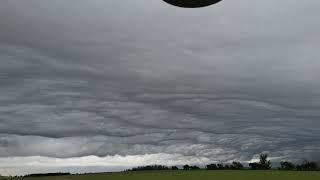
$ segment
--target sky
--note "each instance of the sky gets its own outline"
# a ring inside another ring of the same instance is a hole
[[[171,6],[160,0],[27,0],[1,0],[0,5],[0,175],[21,175],[30,173],[63,171],[82,172],[118,171],[134,166],[153,164],[176,165],[193,164],[202,165],[219,162],[227,163],[232,161],[253,162],[260,153],[267,153],[272,161],[289,160],[293,161],[310,160],[320,161],[320,60],[320,45],[319,0],[271,0],[267,1],[245,0],[224,0],[210,7],[195,9],[185,9]]]

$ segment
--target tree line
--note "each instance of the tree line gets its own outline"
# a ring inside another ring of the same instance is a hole
[[[272,169],[271,161],[267,159],[269,158],[267,154],[261,154],[259,157],[259,162],[249,163],[249,167],[246,167],[240,162],[235,161],[231,163],[227,164],[217,163],[219,164],[210,164],[206,165],[204,169],[209,170],[242,170],[246,169],[251,170],[267,170]],[[295,164],[291,162],[287,161],[282,161],[277,169],[282,170],[287,170],[308,171],[315,171],[320,170],[319,166],[316,162],[312,162],[306,161],[301,164]],[[170,166],[172,167],[161,165],[153,165],[136,167],[128,170],[126,171],[138,171],[159,170],[198,170],[203,169],[198,166],[190,165],[186,164],[181,168],[176,167],[178,166]]]
[[[70,173],[62,173],[58,172],[60,173],[50,173],[36,174],[30,174],[23,176],[26,177],[39,177],[54,176],[67,176],[72,174]]]

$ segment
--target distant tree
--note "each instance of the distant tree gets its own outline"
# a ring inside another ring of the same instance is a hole
[[[262,169],[271,169],[271,163],[268,159],[267,161],[268,155],[266,154],[261,154],[260,157],[260,162],[259,162],[261,166]]]
[[[176,166],[172,166],[171,169],[172,170],[178,170],[180,169]]]
[[[207,170],[214,170],[218,169],[218,168],[216,164],[210,164],[206,166],[207,168]]]
[[[287,161],[283,161],[279,164],[281,165],[280,169],[285,170],[293,170],[297,167],[292,163]]]
[[[185,170],[190,170],[190,166],[188,165],[184,165],[183,168]]]
[[[313,162],[305,161],[303,164],[299,165],[296,166],[297,170],[302,171],[311,171],[318,170],[318,166],[316,162]]]
[[[224,168],[223,164],[217,164],[218,169],[224,169]]]
[[[150,166],[145,166],[135,167],[128,171],[142,171],[157,170],[170,170],[170,168],[166,166],[160,165],[148,165]]]
[[[232,162],[231,167],[229,168],[236,170],[244,169],[243,168],[244,166],[239,162],[234,162],[236,161]]]
[[[257,170],[262,168],[261,167],[260,163],[249,163],[249,167],[253,170]]]
[[[190,166],[190,170],[199,170],[200,168],[201,167],[195,166]]]
[[[224,166],[225,171],[226,170],[232,169],[231,168],[231,166],[227,164]]]
[[[67,176],[72,174],[70,173],[45,173],[43,174],[31,174],[23,176],[25,177],[38,177],[53,176]]]
[[[267,161],[268,155],[266,154],[261,154],[260,157],[260,161],[257,163],[250,163],[249,165],[251,169],[256,170],[262,170],[271,169],[271,163],[268,159]]]

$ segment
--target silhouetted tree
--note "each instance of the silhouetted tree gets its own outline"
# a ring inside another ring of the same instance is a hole
[[[170,170],[170,168],[166,166],[160,165],[150,165],[148,166],[142,166],[133,168],[130,170],[128,171],[141,171],[156,170]]]
[[[183,168],[185,170],[190,170],[190,166],[188,165],[184,165]]]
[[[267,161],[268,155],[266,154],[261,154],[260,157],[260,162],[259,163],[261,164],[261,168],[264,169],[271,169],[271,163],[268,159]]]
[[[218,169],[218,168],[216,164],[210,164],[206,166],[207,168],[207,170],[214,170]]]
[[[292,163],[287,161],[283,161],[279,164],[281,165],[280,169],[285,170],[293,170],[297,167]]]
[[[236,170],[244,169],[243,168],[244,166],[239,162],[234,162],[236,161],[232,162],[231,167],[229,168]]]
[[[67,176],[72,174],[70,173],[45,173],[43,174],[31,174],[23,176],[25,177],[38,177],[53,176]]]
[[[201,167],[195,166],[190,166],[190,170],[199,170],[200,168]]]
[[[172,166],[171,169],[172,170],[178,170],[180,169],[176,166]]]
[[[218,169],[224,169],[224,168],[223,164],[217,164]]]
[[[271,163],[268,159],[267,161],[268,155],[266,154],[262,154],[260,155],[260,159],[259,163],[250,163],[249,165],[251,169],[256,170],[260,170],[271,169]]]
[[[302,171],[311,171],[318,170],[318,166],[316,162],[313,162],[305,161],[303,164],[299,165],[296,166],[297,170]]]
[[[262,168],[261,167],[260,163],[249,163],[249,167],[253,170],[257,170]]]

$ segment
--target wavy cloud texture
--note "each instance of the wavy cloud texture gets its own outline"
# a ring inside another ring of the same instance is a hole
[[[76,2],[61,0],[54,1],[32,0],[27,1],[5,0],[0,2],[0,152],[1,174],[20,174],[41,171],[54,171],[64,168],[64,163],[69,162],[70,171],[97,171],[123,169],[129,164],[138,165],[145,163],[181,164],[188,163],[227,162],[233,160],[248,162],[261,152],[265,152],[275,159],[314,159],[319,160],[320,145],[320,90],[319,76],[320,66],[318,47],[320,27],[318,22],[320,2],[316,0],[302,1],[290,0],[259,2],[252,0],[235,1],[229,0],[207,8],[195,10],[178,9],[171,7],[159,0],[137,0],[134,4],[131,0],[113,1],[94,0],[90,1],[80,0]],[[23,170],[19,164],[30,168]]]

